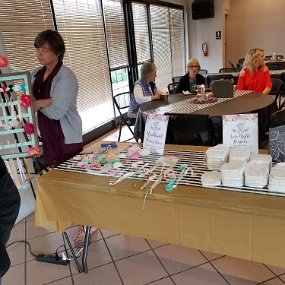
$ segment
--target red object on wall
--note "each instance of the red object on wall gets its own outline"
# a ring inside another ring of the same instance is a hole
[[[202,46],[203,55],[206,56],[208,56],[208,44],[207,43],[203,43]]]

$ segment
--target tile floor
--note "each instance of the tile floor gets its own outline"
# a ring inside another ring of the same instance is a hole
[[[40,285],[44,284],[59,285],[140,285],[144,284],[161,285],[224,285],[228,284],[235,285],[251,285],[255,284],[278,285],[285,284],[285,268],[280,268],[234,258],[168,244],[164,244],[156,241],[137,238],[107,231],[100,228],[92,237],[92,242],[89,247],[88,262],[89,270],[88,274],[79,273],[73,259],[68,266],[37,262],[30,252],[28,246],[21,242],[14,243],[7,248],[11,259],[11,268],[4,277],[2,285]],[[9,243],[23,240],[28,241],[34,254],[44,253],[49,254],[63,251],[63,240],[61,234],[34,226],[34,215],[32,214],[14,226]],[[76,233],[78,226],[72,226],[67,231],[70,237]],[[116,134],[103,138],[109,140],[116,140]]]

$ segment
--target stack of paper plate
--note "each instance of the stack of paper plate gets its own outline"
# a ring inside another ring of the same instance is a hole
[[[215,170],[214,171],[208,172],[203,173],[201,177],[202,186],[205,187],[210,187],[217,186],[221,185],[221,173],[219,171]]]
[[[228,161],[229,149],[230,148],[222,144],[220,144],[213,147],[208,148],[206,152],[207,157],[207,161],[208,169],[211,170],[220,170],[221,166],[226,162]]]
[[[226,163],[221,167],[222,181],[222,182],[224,186],[235,187],[242,187],[244,184],[244,174],[246,162],[242,161],[231,161],[233,162]]]
[[[285,163],[279,163],[272,167],[269,178],[269,184],[268,189],[269,191],[280,192],[285,192]]]
[[[264,160],[252,160],[246,164],[245,171],[245,185],[251,187],[261,188],[265,187],[268,183],[269,169],[269,165],[268,161]]]
[[[229,155],[229,161],[249,161],[250,155],[250,149],[248,147],[244,146],[241,146],[237,147],[231,148]]]

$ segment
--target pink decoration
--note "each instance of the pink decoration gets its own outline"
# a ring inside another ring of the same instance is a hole
[[[25,133],[31,135],[29,134],[33,134],[34,130],[34,125],[33,124],[28,122],[28,124],[27,122],[24,126],[24,131]]]
[[[139,159],[141,151],[141,148],[137,145],[131,145],[133,146],[129,147],[128,152],[128,156],[132,159]]]
[[[28,108],[30,105],[30,96],[28,95],[22,94],[20,98],[21,102],[20,105],[25,108]]]
[[[9,66],[9,62],[7,58],[1,55],[0,56],[0,67],[8,67]]]
[[[30,157],[40,157],[41,155],[40,156],[40,151],[38,147],[30,147],[28,151]]]

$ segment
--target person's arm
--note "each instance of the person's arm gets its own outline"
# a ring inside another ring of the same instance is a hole
[[[245,73],[244,69],[242,69],[239,74],[238,81],[236,88],[236,90],[246,90],[245,87]]]
[[[42,108],[44,108],[50,106],[52,103],[52,99],[50,98],[46,99],[44,99],[34,100],[33,105],[34,103],[34,110],[37,111]]]
[[[133,92],[135,99],[138,104],[143,104],[141,103],[150,102],[148,101],[159,99],[161,94],[157,93],[151,96],[144,96],[142,87],[138,84],[135,84]]]
[[[185,90],[185,82],[184,84],[185,80],[185,76],[182,76],[179,81],[178,86],[176,88],[176,92],[178,93],[182,93],[182,91],[186,91],[187,91],[187,90]],[[189,78],[188,74],[187,75]],[[189,91],[191,90],[188,90],[188,92]]]
[[[62,118],[67,112],[70,106],[77,97],[78,91],[78,85],[77,80],[73,72],[68,71],[63,74],[59,80],[55,84],[53,91],[51,95],[52,100],[52,104],[42,108],[38,110],[46,116],[51,119],[58,120]]]
[[[272,87],[272,83],[268,67],[266,66],[264,67],[265,79],[264,77],[265,81],[265,87],[263,91],[262,92],[263,94],[268,95],[270,92]]]

